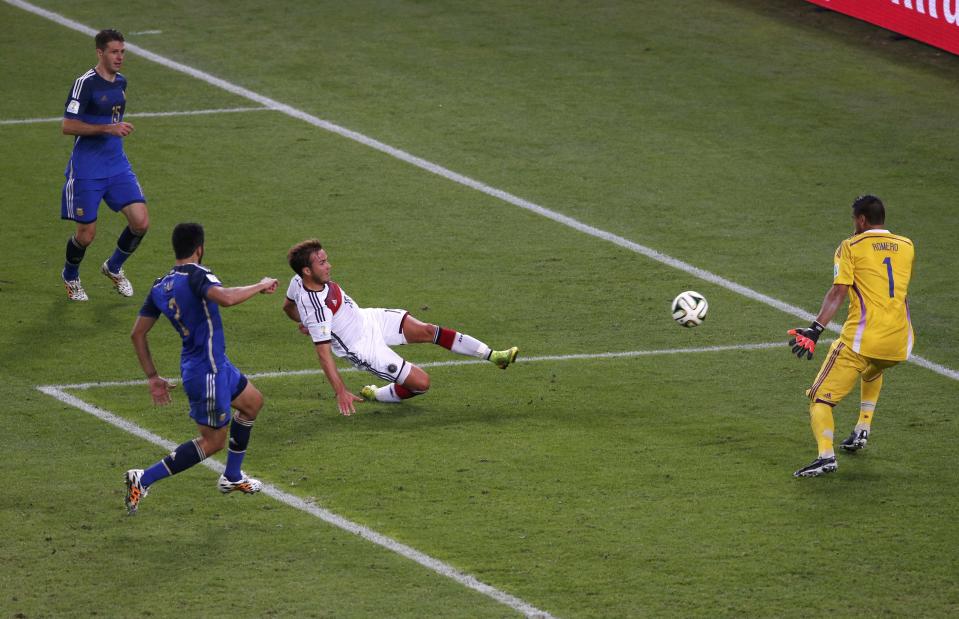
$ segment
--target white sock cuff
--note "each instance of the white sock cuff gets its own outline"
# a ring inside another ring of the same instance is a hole
[[[457,354],[483,359],[487,357],[491,349],[484,343],[464,333],[458,333],[452,344],[451,351]]]
[[[392,383],[376,389],[375,396],[377,401],[391,403],[398,403],[402,399],[398,397],[393,389],[393,383]]]

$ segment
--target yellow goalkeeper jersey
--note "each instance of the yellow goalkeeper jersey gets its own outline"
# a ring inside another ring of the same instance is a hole
[[[871,229],[843,241],[836,252],[834,262],[834,284],[849,285],[849,310],[841,335],[841,341],[853,351],[869,358],[900,361],[908,358],[912,348],[914,336],[910,318],[907,293],[914,263],[914,247],[911,240],[882,229]]]

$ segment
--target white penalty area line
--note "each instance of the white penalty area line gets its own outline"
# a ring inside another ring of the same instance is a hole
[[[170,59],[133,44],[127,44],[126,49],[160,65],[185,74],[234,94],[364,145],[451,181],[473,189],[591,236],[601,239],[679,270],[805,321],[813,321],[817,315],[772,297],[613,233],[603,230],[458,173],[357,132],[348,129],[205,72]],[[97,31],[90,27],[22,0],[4,0],[9,4],[89,36],[95,35]],[[911,362],[951,379],[959,381],[959,372],[913,354]],[[832,322],[826,327],[837,334],[842,326]]]
[[[170,117],[175,116],[188,116],[218,114],[251,112],[262,111],[271,111],[271,108],[265,107],[236,107],[232,108],[227,108],[196,110],[157,112],[145,112],[125,114],[124,118]],[[62,116],[58,117],[20,119],[0,120],[0,125],[21,125],[47,123],[59,122],[63,120]]]
[[[426,568],[487,596],[529,617],[553,619],[553,615],[511,595],[482,582],[473,576],[458,570],[454,567],[360,524],[354,522],[292,494],[286,492],[269,483],[265,483],[261,492],[280,502],[316,517],[329,524],[358,536],[415,562]],[[156,445],[167,451],[175,450],[177,444],[143,428],[109,411],[90,404],[54,386],[37,386],[38,390],[68,405],[90,414],[122,430]],[[201,464],[221,475],[226,466],[208,457]]]
[[[556,361],[611,359],[667,355],[705,353],[741,350],[745,351],[787,347],[785,341],[765,343],[722,345],[699,347],[627,351],[613,352],[536,356],[529,357],[519,356],[514,363],[524,363]],[[38,390],[50,389],[55,390],[83,390],[104,387],[122,387],[148,384],[146,380],[138,379],[136,380],[93,382],[37,386]],[[308,369],[252,373],[246,376],[251,379],[270,378],[323,374],[321,369]],[[418,367],[425,368],[485,364],[489,361],[478,359],[457,360],[417,363]],[[339,368],[339,372],[357,372],[356,367]]]
[[[529,617],[552,619],[553,615],[509,594],[484,583],[472,576],[406,545],[269,484],[265,484],[262,492],[282,503],[312,515],[331,525],[352,533],[415,562],[437,573],[485,595]],[[66,391],[105,387],[131,386],[145,384],[144,380],[119,381],[36,386],[37,390],[131,434],[169,451],[175,450],[176,444],[114,413],[88,403]],[[525,363],[536,362],[623,358],[679,354],[719,352],[735,350],[759,350],[784,346],[782,342],[753,344],[723,345],[702,347],[521,357],[516,361]],[[321,369],[268,372],[248,374],[251,379],[320,374]],[[421,363],[419,367],[434,367],[483,364],[488,361],[477,359]],[[216,460],[206,459],[201,464],[218,473],[222,473],[225,467]],[[340,371],[358,371],[354,367]]]

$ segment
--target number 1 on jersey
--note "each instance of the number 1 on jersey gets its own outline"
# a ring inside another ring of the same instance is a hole
[[[892,298],[894,297],[895,287],[893,271],[891,261],[891,257],[886,257],[883,261],[887,268],[887,273],[889,284],[889,297]]]

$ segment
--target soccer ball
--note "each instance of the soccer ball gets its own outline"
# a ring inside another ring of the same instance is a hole
[[[699,293],[694,291],[685,291],[676,296],[672,303],[672,318],[680,325],[688,328],[698,326],[705,320],[708,309],[708,303],[705,297]]]

